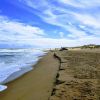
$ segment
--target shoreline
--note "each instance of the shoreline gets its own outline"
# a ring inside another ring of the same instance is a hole
[[[45,55],[38,61],[36,65],[34,65],[34,70],[32,70],[29,72],[23,75],[15,80],[12,80],[14,81],[7,83],[9,84],[5,84],[8,86],[8,89],[4,91],[3,90],[0,94],[0,100],[19,100],[17,99],[26,100],[48,100],[48,99],[51,95],[53,87],[56,77],[57,72],[58,70],[59,64],[58,60],[53,57],[54,52],[50,52]]]
[[[35,70],[33,69],[35,68],[31,67],[27,66],[29,67],[23,68],[20,70],[13,73],[6,79],[2,82],[0,83],[3,85],[8,84],[8,83],[13,81],[17,79],[18,78],[19,78],[25,74],[32,70]]]
[[[36,60],[35,62],[34,60],[34,64],[26,65],[24,67],[20,68],[19,69],[18,71],[14,72],[10,75],[4,80],[1,82],[0,81],[1,88],[2,88],[0,92],[5,91],[7,88],[7,86],[4,84],[8,84],[8,83],[13,81],[17,79],[18,78],[19,78],[25,74],[31,71],[32,70],[34,70],[34,66],[37,64],[40,59],[42,59],[43,56],[45,56],[45,54],[43,54],[39,56],[38,57]],[[6,88],[4,88],[4,91],[3,88],[1,87],[4,87],[6,86]],[[38,60],[37,61],[37,59],[38,59]]]
[[[1,93],[0,94],[0,100],[74,100],[72,99],[79,100],[83,99],[86,100],[98,100],[98,99],[100,96],[100,92],[98,88],[99,88],[100,80],[99,81],[100,72],[99,74],[100,51],[96,51],[72,50],[56,51],[58,50],[50,52],[42,58],[41,58],[35,66],[34,64],[34,70],[32,70],[21,77],[17,79],[12,82],[8,83],[7,85],[9,88]]]

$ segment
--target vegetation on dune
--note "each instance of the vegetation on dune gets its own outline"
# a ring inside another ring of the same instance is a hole
[[[95,48],[100,48],[100,45],[90,44],[88,45],[81,46],[82,49],[87,48],[92,48],[90,49]]]

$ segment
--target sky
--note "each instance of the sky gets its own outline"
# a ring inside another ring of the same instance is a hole
[[[66,47],[78,46],[82,45],[91,44],[100,44],[100,0],[0,0],[0,48],[26,48],[30,47],[35,48],[45,48]]]

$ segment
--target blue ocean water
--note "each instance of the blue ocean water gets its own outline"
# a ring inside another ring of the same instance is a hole
[[[33,65],[37,63],[37,62],[41,57],[41,56],[45,55],[46,52],[41,51],[43,50],[31,49],[0,49],[0,91],[2,91],[6,89],[8,87],[4,85],[4,84],[17,78],[29,71],[33,69]]]

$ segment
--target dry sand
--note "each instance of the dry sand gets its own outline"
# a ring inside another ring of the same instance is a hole
[[[57,72],[59,65],[59,64],[58,60],[53,57],[53,54],[54,53],[50,52],[42,58],[34,67],[35,67],[35,69],[31,71],[19,78],[8,84],[7,83],[8,89],[4,91],[1,93],[0,94],[0,100],[48,100],[49,96],[50,97],[52,90],[55,80]]]
[[[53,90],[52,95],[50,99],[51,100],[100,100],[100,48],[97,52],[97,50],[82,50],[66,51],[59,51],[55,53],[55,55],[58,59],[59,58],[60,65],[56,81],[56,83]]]

